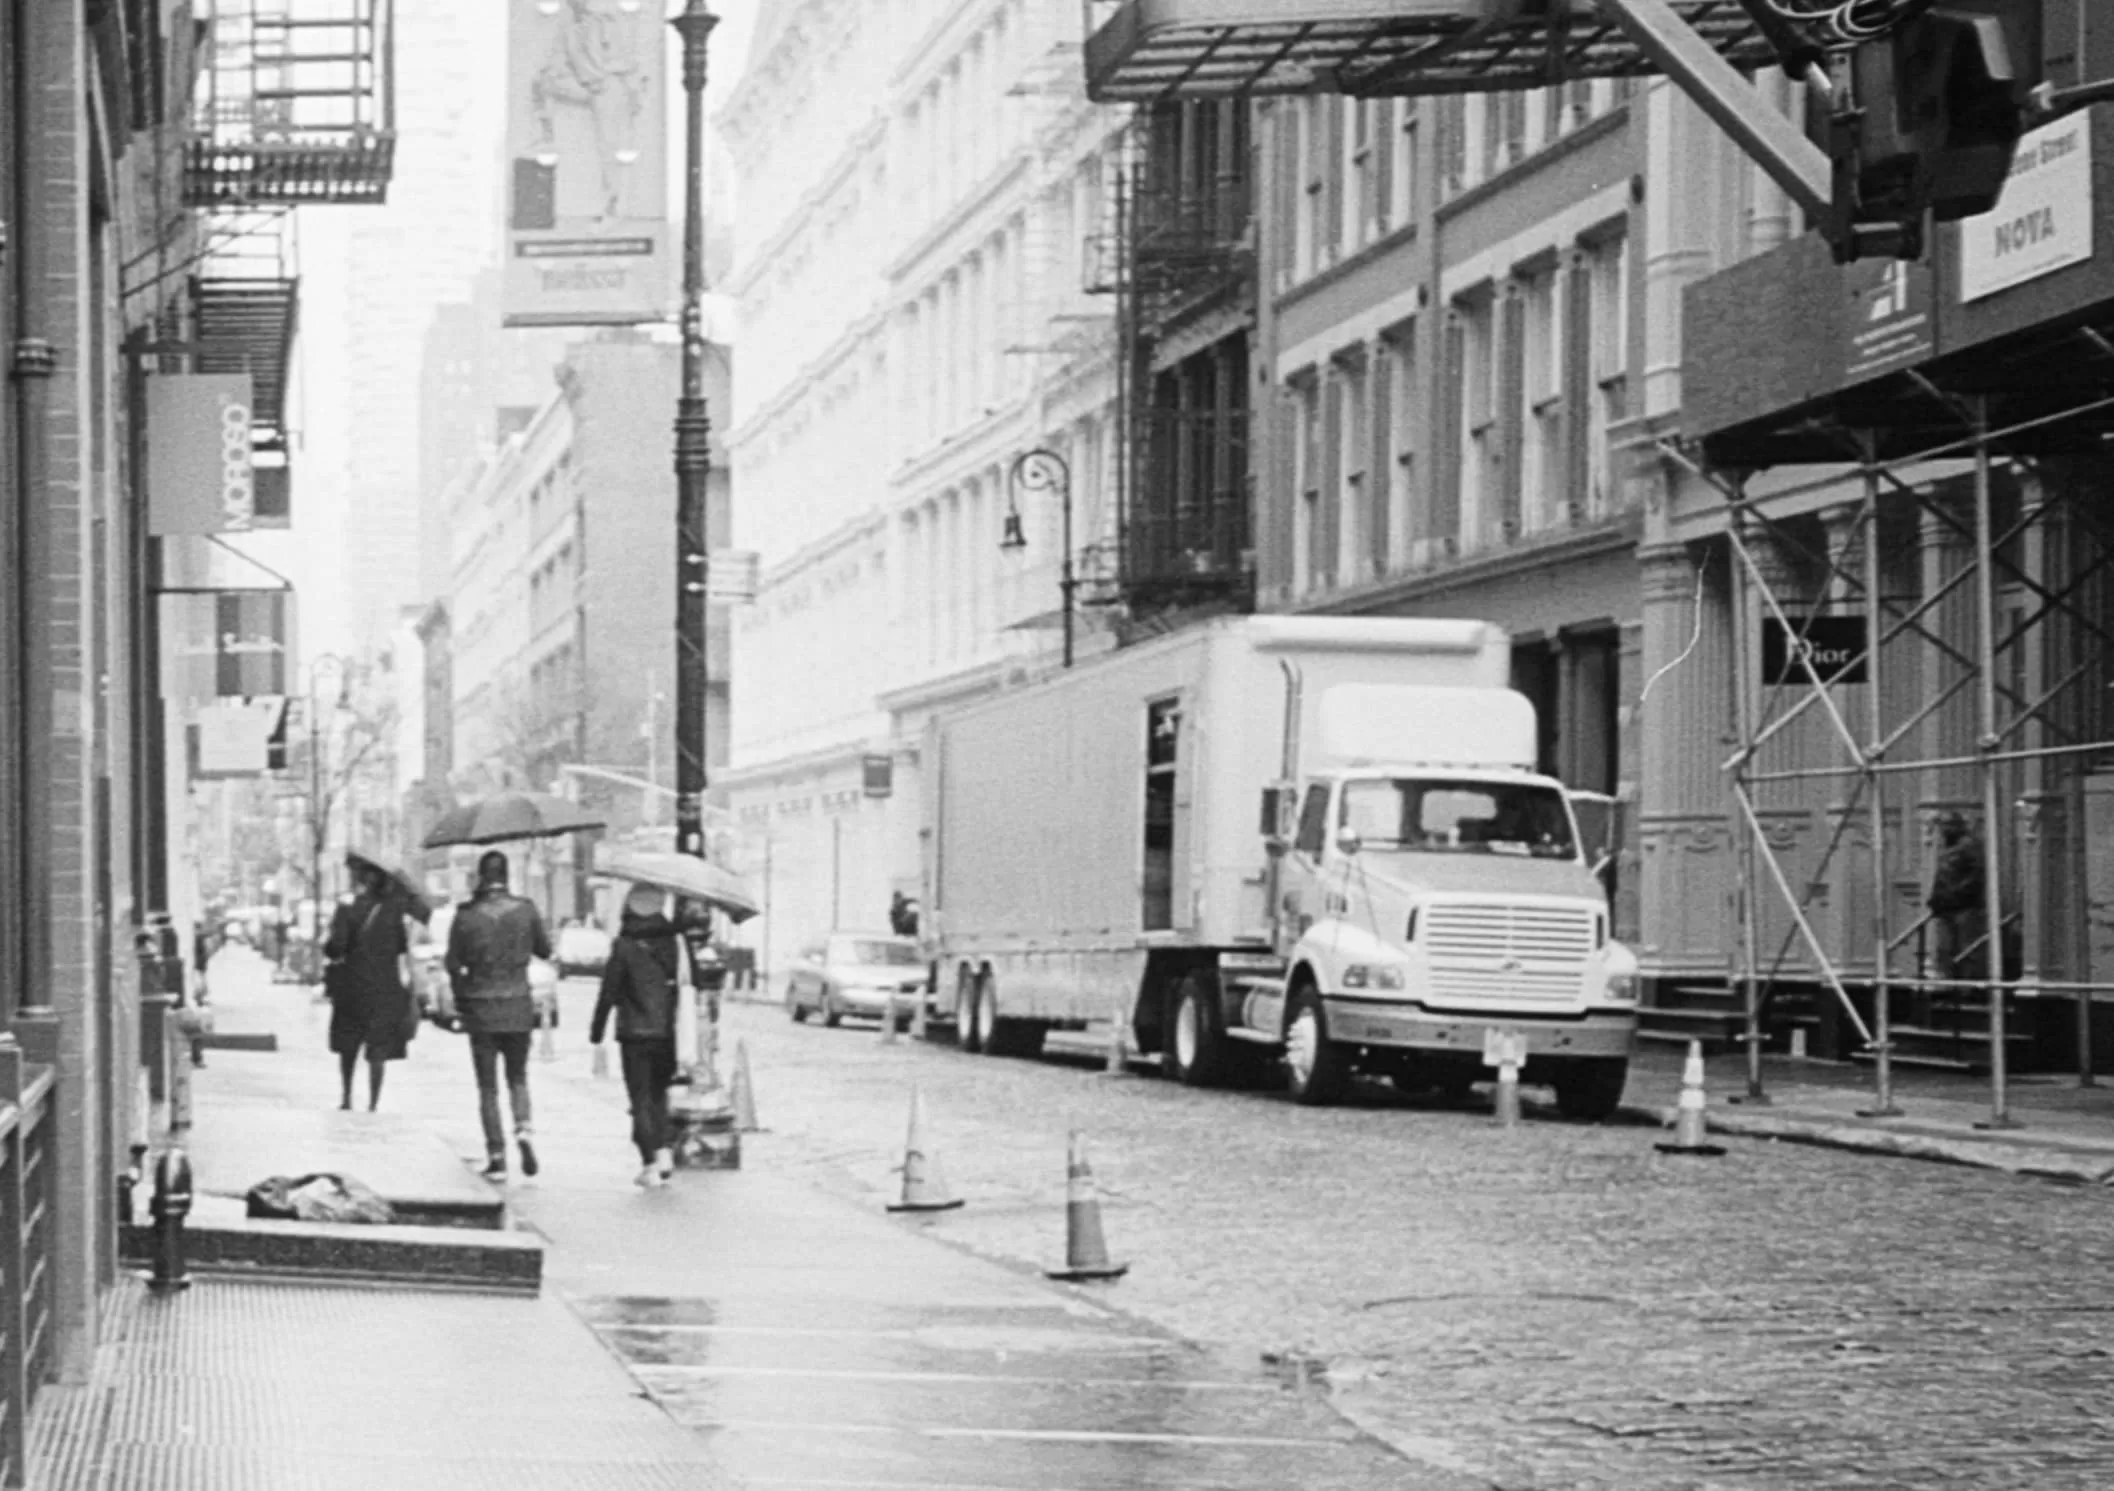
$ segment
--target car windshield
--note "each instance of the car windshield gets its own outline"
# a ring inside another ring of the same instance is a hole
[[[1356,830],[1363,847],[1379,851],[1398,851],[1506,854],[1556,859],[1576,859],[1577,851],[1565,802],[1559,790],[1539,784],[1435,779],[1386,779],[1348,782],[1342,792],[1341,826]]]
[[[835,940],[831,946],[830,960],[839,963],[879,966],[918,967],[920,963],[917,948],[912,944],[880,939],[854,939]]]

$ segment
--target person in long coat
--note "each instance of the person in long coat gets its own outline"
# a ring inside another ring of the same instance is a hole
[[[402,896],[386,873],[362,860],[347,860],[358,890],[354,900],[337,908],[324,950],[325,958],[337,967],[326,971],[325,984],[333,1002],[328,1045],[338,1055],[342,1088],[341,1109],[352,1109],[355,1068],[363,1051],[369,1067],[369,1112],[378,1108],[387,1062],[404,1058],[415,1024],[414,1003],[404,972],[409,949]]]
[[[643,1164],[635,1183],[650,1188],[666,1185],[674,1169],[668,1091],[677,1071],[676,1031],[681,961],[678,926],[666,916],[666,895],[650,886],[635,885],[627,896],[620,929],[606,963],[588,1038],[599,1048],[613,1016],[632,1122],[632,1139]]]

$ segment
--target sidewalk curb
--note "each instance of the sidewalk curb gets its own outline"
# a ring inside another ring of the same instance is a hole
[[[544,1245],[540,1236],[521,1230],[492,1230],[399,1225],[359,1225],[229,1219],[185,1228],[185,1263],[192,1272],[249,1279],[452,1289],[535,1297],[541,1291]],[[120,1255],[123,1263],[152,1266],[155,1255],[155,1233],[150,1225],[130,1223],[121,1226]]]
[[[2114,1159],[2004,1138],[1953,1138],[1841,1123],[1712,1108],[1707,1125],[1712,1133],[1783,1141],[1844,1150],[1948,1163],[2029,1177],[2092,1185],[2114,1185]],[[1660,1127],[1672,1126],[1675,1109],[1625,1104],[1619,1111],[1622,1117]]]

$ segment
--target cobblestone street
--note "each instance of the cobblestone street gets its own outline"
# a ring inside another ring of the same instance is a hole
[[[767,1136],[757,1162],[793,1166],[832,1189],[879,1199],[893,1184],[911,1083],[921,1086],[947,1175],[968,1206],[929,1224],[934,1234],[994,1259],[1039,1266],[1061,1251],[1065,1131],[1085,1128],[1104,1193],[1111,1248],[1134,1269],[1102,1299],[1210,1345],[1324,1367],[1341,1406],[1410,1454],[1508,1488],[1869,1487],[2102,1487],[2114,1481],[2114,1343],[2107,1331],[2114,1200],[2103,1191],[1911,1161],[1733,1138],[1722,1160],[1661,1157],[1645,1128],[1537,1121],[1503,1132],[1486,1112],[1374,1101],[1346,1109],[1301,1110],[1272,1093],[1197,1092],[1149,1077],[1111,1080],[1083,1063],[974,1058],[940,1046],[882,1045],[872,1025],[794,1027],[771,1005],[731,1006],[727,1036],[748,1041]]]

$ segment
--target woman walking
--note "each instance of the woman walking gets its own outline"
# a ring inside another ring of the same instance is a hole
[[[369,1067],[369,1112],[378,1108],[387,1062],[403,1058],[418,1017],[406,977],[409,944],[403,920],[417,910],[392,876],[374,863],[349,855],[346,861],[358,889],[354,900],[337,908],[325,947],[325,990],[333,1004],[328,1043],[338,1057],[341,1080],[341,1111],[353,1108],[354,1071],[363,1051]]]
[[[591,1044],[600,1045],[613,1013],[632,1120],[632,1137],[643,1166],[635,1180],[643,1187],[665,1186],[673,1170],[668,1093],[676,1072],[677,991],[681,965],[677,928],[666,914],[664,894],[646,885],[633,886],[625,903],[619,936],[612,942],[590,1031]]]

